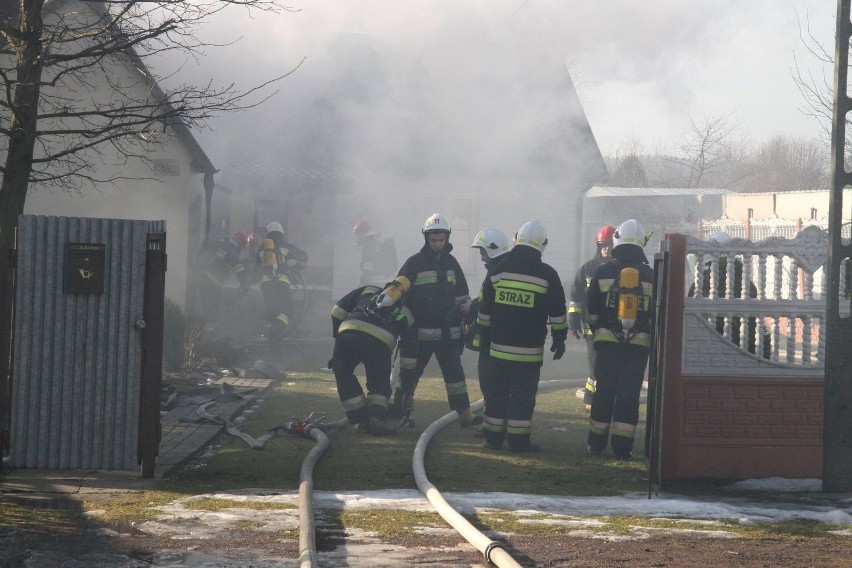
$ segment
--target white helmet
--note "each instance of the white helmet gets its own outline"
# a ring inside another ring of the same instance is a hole
[[[634,245],[643,248],[647,241],[647,235],[642,225],[634,219],[629,219],[621,224],[616,230],[613,236],[613,249],[623,245]]]
[[[435,213],[426,219],[422,231],[424,234],[429,232],[440,231],[444,231],[451,234],[451,229],[443,214]]]
[[[267,225],[266,230],[267,233],[272,232],[281,232],[283,235],[284,231],[283,226],[278,222],[272,222]]]
[[[484,250],[490,259],[496,258],[509,251],[508,239],[504,233],[498,229],[486,228],[477,233],[470,248],[480,248]]]
[[[524,224],[519,230],[514,238],[517,245],[523,245],[531,247],[541,252],[543,252],[548,243],[547,232],[543,224],[537,220],[533,220]]]

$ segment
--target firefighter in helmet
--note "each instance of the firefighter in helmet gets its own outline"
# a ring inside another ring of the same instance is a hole
[[[400,361],[399,384],[394,393],[392,416],[397,418],[409,415],[413,408],[414,392],[426,366],[434,354],[443,374],[450,409],[458,412],[461,425],[472,425],[480,422],[481,418],[472,414],[461,359],[461,306],[470,300],[468,285],[461,267],[451,252],[453,248],[449,241],[451,230],[444,216],[437,213],[427,218],[422,229],[424,244],[420,251],[407,259],[398,273],[413,283],[405,301],[414,315],[416,324],[400,340]]]
[[[361,220],[352,227],[352,233],[355,247],[359,249],[361,255],[359,267],[361,271],[359,286],[363,286],[370,283],[374,283],[376,267],[379,260],[380,246],[379,238],[372,230],[371,224],[366,220]]]
[[[630,219],[619,225],[613,235],[612,261],[600,265],[591,280],[587,292],[588,323],[593,333],[594,346],[597,351],[594,373],[597,383],[591,409],[589,433],[587,439],[589,453],[599,455],[609,444],[615,459],[631,460],[635,434],[639,418],[639,400],[645,372],[649,357],[651,334],[651,305],[653,289],[653,272],[643,251],[648,236],[639,221]]]
[[[597,249],[595,256],[583,264],[576,273],[569,293],[568,316],[570,334],[578,340],[585,339],[586,343],[589,372],[583,393],[583,398],[586,410],[590,410],[595,388],[594,370],[595,362],[595,351],[585,309],[587,288],[598,266],[611,259],[612,237],[616,227],[608,224],[599,230],[595,239]]]
[[[564,289],[556,270],[542,261],[542,255],[548,243],[546,227],[536,220],[526,223],[518,230],[513,249],[492,265],[483,284],[482,301],[477,321],[482,328],[482,343],[489,348],[491,377],[486,391],[483,429],[486,449],[500,450],[505,441],[510,452],[535,452],[540,450],[539,445],[531,441],[532,420],[549,324],[552,341],[550,349],[555,360],[564,356],[568,327]]]
[[[478,377],[481,392],[486,400],[488,387],[491,381],[491,361],[488,346],[482,346],[480,326],[476,322],[482,299],[482,291],[466,310],[464,321],[466,338],[465,345],[468,349],[479,352],[478,365]],[[510,251],[508,238],[501,230],[491,228],[487,228],[478,232],[470,247],[479,249],[480,257],[487,270],[500,258]]]
[[[335,375],[339,397],[350,423],[357,425],[359,430],[377,435],[390,433],[394,430],[386,421],[388,404],[391,392],[392,351],[396,347],[398,336],[413,325],[413,316],[410,310],[404,306],[403,296],[410,287],[410,282],[404,277],[399,277],[384,287],[370,285],[362,286],[352,291],[338,301],[332,309],[333,333],[335,340],[334,354],[329,364]],[[354,372],[359,362],[364,364],[367,392],[366,396]]]
[[[240,260],[240,254],[246,243],[246,236],[240,230],[230,235],[223,231],[223,236],[210,246],[206,247],[200,259],[199,297],[202,311],[211,322],[217,321],[220,316],[220,312],[224,299],[224,289],[232,275],[237,278],[241,290],[248,285],[248,273]]]
[[[391,237],[381,238],[381,235],[373,231],[371,224],[366,220],[360,220],[353,226],[352,233],[355,247],[360,249],[360,262],[359,267],[361,271],[359,286],[370,284],[376,285],[392,278],[396,273],[398,267],[395,243]]]
[[[293,313],[293,307],[290,289],[290,275],[304,267],[308,260],[307,254],[299,248],[288,241],[283,226],[278,222],[272,222],[267,225],[262,247],[258,254],[258,261],[260,276],[260,287],[262,292],[267,323],[267,339],[274,344],[280,343],[288,331]]]

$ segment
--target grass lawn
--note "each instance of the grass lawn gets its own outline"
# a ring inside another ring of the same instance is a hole
[[[573,387],[544,388],[539,392],[533,427],[533,439],[544,448],[539,454],[515,454],[485,450],[472,431],[452,423],[432,439],[426,457],[426,470],[430,481],[442,491],[461,492],[480,491],[564,495],[616,495],[628,491],[646,491],[645,468],[642,458],[644,429],[639,430],[634,461],[625,463],[604,457],[588,457],[585,444],[588,416]],[[421,433],[431,422],[449,412],[443,382],[439,377],[423,376],[417,390],[414,417],[417,426],[389,436],[376,437],[360,433],[349,427],[329,431],[330,447],[320,460],[314,472],[314,489],[327,491],[416,488],[411,465],[414,448]],[[187,482],[197,489],[234,489],[250,487],[297,489],[302,461],[315,444],[314,440],[279,433],[260,450],[252,450],[241,439],[230,437],[223,439],[211,456],[203,458],[204,467],[188,466],[172,477],[179,486]],[[257,437],[269,429],[294,418],[304,418],[311,412],[325,412],[329,423],[344,417],[331,373],[300,372],[271,387],[258,410],[241,424],[241,430]],[[472,402],[481,398],[476,379],[468,379]]]

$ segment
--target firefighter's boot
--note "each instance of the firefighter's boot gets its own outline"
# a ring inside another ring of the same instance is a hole
[[[414,393],[402,391],[401,389],[397,389],[394,393],[393,400],[388,406],[388,416],[393,419],[400,419],[408,416],[412,413],[414,405]]]
[[[502,447],[507,434],[506,430],[495,431],[486,429],[485,432],[485,438],[484,447],[493,450],[500,450]]]
[[[539,445],[530,441],[530,434],[509,434],[507,438],[507,448],[509,452],[520,453],[528,453],[537,452],[541,449]]]

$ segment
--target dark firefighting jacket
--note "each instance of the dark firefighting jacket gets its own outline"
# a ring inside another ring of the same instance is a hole
[[[447,243],[445,249],[439,253],[432,252],[427,242],[420,251],[407,259],[398,274],[407,277],[411,283],[411,287],[406,296],[406,303],[416,318],[418,339],[423,340],[459,339],[461,335],[461,315],[458,306],[470,299],[468,284],[459,263],[452,255],[452,245]]]
[[[379,339],[391,350],[395,347],[397,339],[402,333],[413,325],[414,318],[411,312],[404,304],[404,299],[389,307],[381,308],[376,307],[376,301],[383,289],[377,286],[368,285],[353,290],[337,302],[332,310],[333,335],[335,339],[340,333],[349,332],[356,332],[365,333]]]
[[[568,300],[568,316],[569,330],[580,330],[586,338],[591,338],[592,334],[588,324],[588,320],[586,308],[586,297],[587,289],[595,272],[599,266],[608,261],[598,253],[595,257],[584,263],[576,273],[570,289]]]
[[[273,233],[273,237],[277,259],[277,267],[269,266],[265,261],[265,252],[262,247],[258,254],[258,258],[257,269],[259,273],[260,282],[278,281],[282,283],[291,284],[289,274],[292,271],[298,271],[304,268],[308,261],[308,255],[303,250],[289,242],[279,233]]]
[[[519,245],[495,261],[483,285],[482,296],[477,322],[482,328],[482,343],[489,345],[491,356],[499,359],[542,364],[548,322],[553,341],[565,341],[568,326],[564,290],[557,273],[552,267],[542,262],[541,253],[531,247]]]
[[[237,276],[242,285],[245,270],[239,259],[239,249],[236,244],[229,239],[222,239],[210,247],[202,254],[200,262],[201,275],[219,287],[224,286],[231,274]]]
[[[595,345],[602,343],[620,343],[649,348],[651,328],[651,307],[653,288],[653,272],[641,248],[633,245],[626,245],[613,249],[613,260],[602,264],[595,273],[587,291],[587,306],[590,326],[593,332]],[[628,291],[622,289],[620,283],[620,271],[626,267],[636,268],[639,272],[638,310],[634,326],[626,334],[618,315],[619,295]]]

